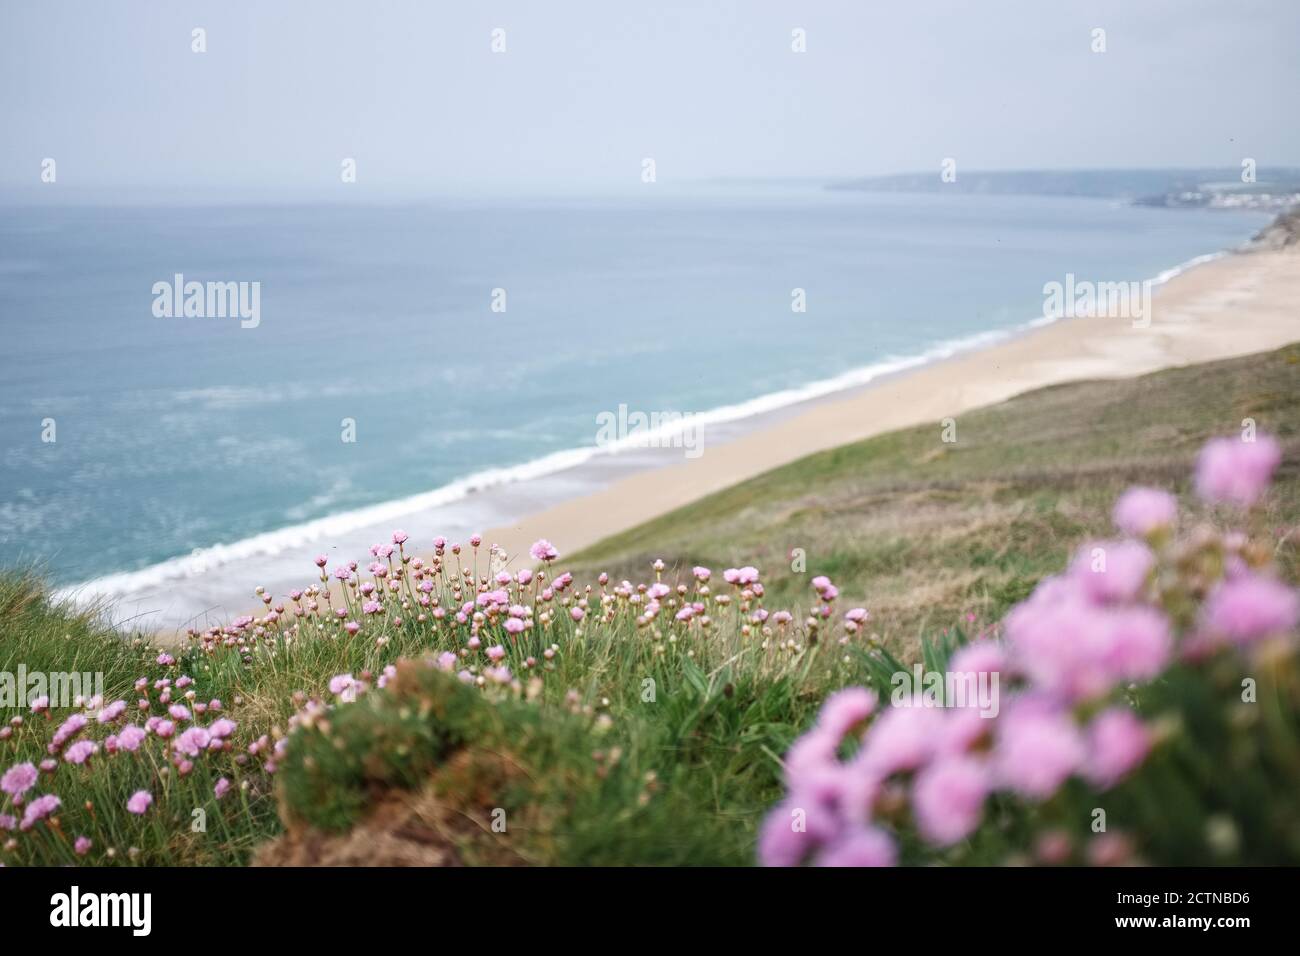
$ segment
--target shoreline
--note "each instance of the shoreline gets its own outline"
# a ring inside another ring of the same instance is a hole
[[[372,543],[389,540],[392,529],[406,523],[420,555],[435,533],[459,541],[478,531],[487,543],[500,544],[516,564],[534,539],[547,536],[567,555],[702,497],[803,456],[900,428],[948,417],[1040,387],[1078,379],[1131,377],[1166,367],[1269,350],[1300,337],[1295,321],[1286,322],[1286,304],[1300,294],[1300,251],[1247,246],[1196,257],[1153,278],[1151,328],[1134,329],[1129,320],[1088,317],[1032,320],[1010,329],[992,330],[937,344],[915,356],[886,359],[839,376],[702,413],[706,425],[703,455],[689,459],[680,447],[643,447],[629,442],[560,451],[513,468],[488,469],[438,489],[207,549],[202,554],[58,589],[60,597],[112,603],[118,624],[167,634],[228,620],[256,604],[255,585],[277,595],[315,581],[312,556],[327,553],[331,565],[364,557]],[[1204,320],[1247,303],[1248,316],[1237,316],[1227,331]]]

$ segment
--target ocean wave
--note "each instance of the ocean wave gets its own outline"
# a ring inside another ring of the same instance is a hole
[[[681,417],[659,427],[645,430],[605,444],[564,449],[514,466],[487,468],[429,491],[315,519],[225,544],[217,544],[134,571],[115,573],[58,590],[58,596],[76,600],[126,597],[158,588],[167,583],[189,579],[250,558],[269,557],[386,523],[393,525],[432,509],[447,506],[477,493],[512,484],[535,480],[578,467],[601,455],[612,455],[640,448],[670,446],[686,429],[733,423],[860,388],[882,378],[983,348],[1057,321],[1053,317],[1040,316],[1012,327],[988,330],[942,341],[912,356],[891,356],[826,379]],[[1225,256],[1225,251],[1195,257],[1158,274],[1150,282],[1160,286],[1193,267]]]

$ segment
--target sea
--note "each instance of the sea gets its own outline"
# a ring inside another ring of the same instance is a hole
[[[199,601],[222,602],[224,582],[252,562],[263,572],[291,559],[304,581],[303,555],[368,527],[390,524],[421,536],[464,532],[587,490],[634,467],[635,459],[569,480],[575,468],[628,450],[601,438],[600,423],[620,414],[680,415],[726,436],[762,416],[1011,335],[1043,319],[1045,284],[1075,278],[1100,282],[1166,279],[1190,263],[1241,244],[1269,221],[1259,212],[1138,207],[1117,200],[1029,196],[857,193],[804,183],[775,186],[711,184],[622,195],[386,199],[375,201],[148,202],[102,198],[54,204],[26,201],[0,207],[0,567],[34,567],[67,592],[126,599],[182,580],[212,585]],[[257,316],[193,315],[161,305],[162,289],[193,282],[256,285]]]

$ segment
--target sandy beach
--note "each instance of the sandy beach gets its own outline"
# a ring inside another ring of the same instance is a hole
[[[1165,368],[1273,350],[1300,338],[1300,246],[1285,249],[1233,253],[1193,267],[1154,290],[1150,327],[1136,329],[1130,319],[1073,318],[1040,327],[1013,339],[900,374],[832,400],[823,401],[777,423],[719,445],[707,444],[700,458],[626,477],[595,493],[548,508],[511,525],[489,529],[483,537],[515,554],[524,553],[531,540],[547,537],[565,554],[802,456],[897,429],[943,419],[1041,387],[1082,379],[1133,377]]]
[[[378,512],[362,526],[321,527],[284,547],[199,566],[173,577],[120,593],[99,593],[113,604],[111,615],[120,624],[170,637],[261,610],[252,589],[260,585],[279,600],[291,589],[314,583],[313,556],[325,553],[331,565],[367,558],[369,546],[402,527],[412,535],[407,553],[425,553],[434,534],[464,542],[474,531],[505,550],[513,567],[528,562],[527,546],[544,536],[566,555],[721,489],[806,455],[899,428],[940,420],[1038,388],[1074,380],[1139,376],[1160,369],[1271,350],[1300,338],[1294,303],[1300,300],[1300,245],[1230,253],[1187,269],[1152,291],[1150,326],[1139,329],[1130,318],[1066,318],[1004,338],[996,343],[881,377],[868,384],[731,422],[706,427],[697,457],[688,457],[682,447],[636,448],[601,454],[530,480],[487,487],[450,502]]]

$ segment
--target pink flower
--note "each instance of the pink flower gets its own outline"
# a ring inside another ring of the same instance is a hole
[[[330,680],[328,686],[331,693],[337,696],[343,694],[355,686],[355,680],[352,674],[347,673],[334,676]]]
[[[1087,728],[1087,755],[1083,773],[1086,778],[1100,789],[1106,789],[1114,785],[1144,760],[1150,748],[1150,735],[1145,726],[1128,708],[1114,707],[1100,713]]]
[[[91,756],[98,752],[98,746],[90,740],[82,740],[74,743],[67,748],[64,754],[65,761],[78,765],[84,764]]]
[[[539,539],[530,548],[530,555],[536,560],[545,562],[549,562],[558,558],[558,552],[552,544],[546,539]]]
[[[1130,540],[1117,542],[1094,542],[1079,549],[1071,566],[1070,573],[1088,599],[1098,603],[1108,603],[1132,601],[1139,595],[1155,562],[1153,553],[1142,543]]]
[[[913,788],[912,804],[918,827],[923,837],[934,845],[946,846],[963,839],[977,827],[981,818],[984,801],[990,788],[989,774],[983,763],[971,757],[961,756],[941,760],[929,766],[918,775]]]
[[[129,725],[120,731],[117,737],[118,746],[123,750],[131,752],[137,751],[142,742],[147,738],[147,732],[142,728],[135,725]]]
[[[128,706],[126,700],[118,700],[101,710],[98,715],[97,721],[102,724],[110,723],[116,720],[124,713]]]
[[[27,806],[20,824],[20,829],[24,831],[30,830],[35,823],[45,819],[58,810],[62,805],[59,797],[52,795],[43,795],[32,800]]]
[[[1111,611],[1106,614],[1105,624],[1108,629],[1107,645],[1103,660],[1110,673],[1120,680],[1145,682],[1155,678],[1168,663],[1173,649],[1173,641],[1168,621],[1162,613],[1147,606],[1132,606]]]
[[[707,582],[711,576],[711,570],[702,566],[695,566],[693,569],[693,576],[701,583]]]
[[[586,614],[581,607],[575,606],[570,611],[571,619],[575,622],[581,622]]]
[[[830,695],[823,704],[818,717],[818,728],[838,744],[850,730],[864,721],[874,710],[876,703],[876,695],[865,688],[855,687],[841,690]]]
[[[760,863],[765,866],[778,867],[797,866],[805,860],[815,845],[813,838],[799,815],[807,813],[801,808],[793,806],[788,802],[775,806],[762,823],[758,838],[758,855]]]
[[[175,658],[171,655],[164,652],[164,653],[159,654],[156,660],[157,664],[164,666],[172,666],[175,662]]]
[[[485,653],[491,661],[498,662],[504,658],[506,654],[505,648],[499,645],[495,645],[486,649]]]
[[[1221,582],[1210,595],[1202,610],[1202,624],[1210,633],[1227,638],[1237,644],[1246,645],[1263,638],[1288,632],[1295,627],[1300,610],[1295,590],[1271,578],[1248,574]]]
[[[933,752],[944,715],[942,709],[926,707],[919,699],[885,709],[872,724],[860,754],[861,760],[871,773],[882,778],[899,771],[918,769],[927,762]]]
[[[200,727],[195,726],[187,729],[176,739],[175,746],[177,750],[191,757],[199,755],[203,750],[207,748],[211,740],[211,736],[208,731]]]
[[[837,841],[819,856],[817,862],[819,866],[834,867],[891,867],[897,864],[897,849],[892,839],[883,831],[874,827],[862,827],[854,829]]]
[[[1006,668],[1005,655],[1000,645],[990,640],[978,640],[970,643],[958,649],[952,656],[948,665],[949,672],[957,674],[999,673]]]
[[[226,777],[221,777],[214,786],[214,796],[219,800],[231,789],[231,783]]]
[[[504,627],[507,632],[511,634],[518,634],[523,632],[526,628],[525,622],[515,617],[508,617],[504,623]]]
[[[1038,799],[1049,798],[1082,763],[1085,755],[1084,746],[1077,727],[1067,715],[1054,711],[1037,701],[1021,700],[1000,717],[994,755],[996,774],[1000,783],[1025,796]]]
[[[138,815],[143,815],[153,803],[154,799],[148,791],[140,790],[134,793],[128,800],[126,806],[129,812]]]
[[[209,731],[212,737],[222,739],[230,736],[237,729],[237,723],[227,718],[220,718],[211,724]]]
[[[38,775],[36,767],[30,762],[13,765],[0,779],[0,790],[14,797],[24,794],[37,783]]]
[[[397,530],[392,533],[392,540],[395,545],[402,545],[409,537],[405,531]]]
[[[1225,438],[1212,439],[1201,451],[1197,462],[1196,483],[1197,492],[1205,500],[1211,502],[1228,502],[1245,506],[1253,504],[1269,485],[1274,471],[1281,460],[1281,449],[1275,439],[1268,435],[1258,434],[1253,441]]]
[[[1126,533],[1138,537],[1145,537],[1157,530],[1174,526],[1177,516],[1177,502],[1174,496],[1163,490],[1147,487],[1135,486],[1124,492],[1116,503],[1113,512],[1113,519],[1116,526]]]
[[[93,842],[87,837],[83,835],[77,837],[74,843],[74,851],[79,856],[85,856],[89,853],[93,846]]]
[[[191,714],[188,708],[179,704],[173,704],[168,709],[169,714],[175,721],[186,721],[191,719]]]
[[[87,719],[80,713],[74,713],[67,718],[56,731],[47,747],[47,751],[52,754],[57,753],[67,741],[80,732],[88,723]]]

